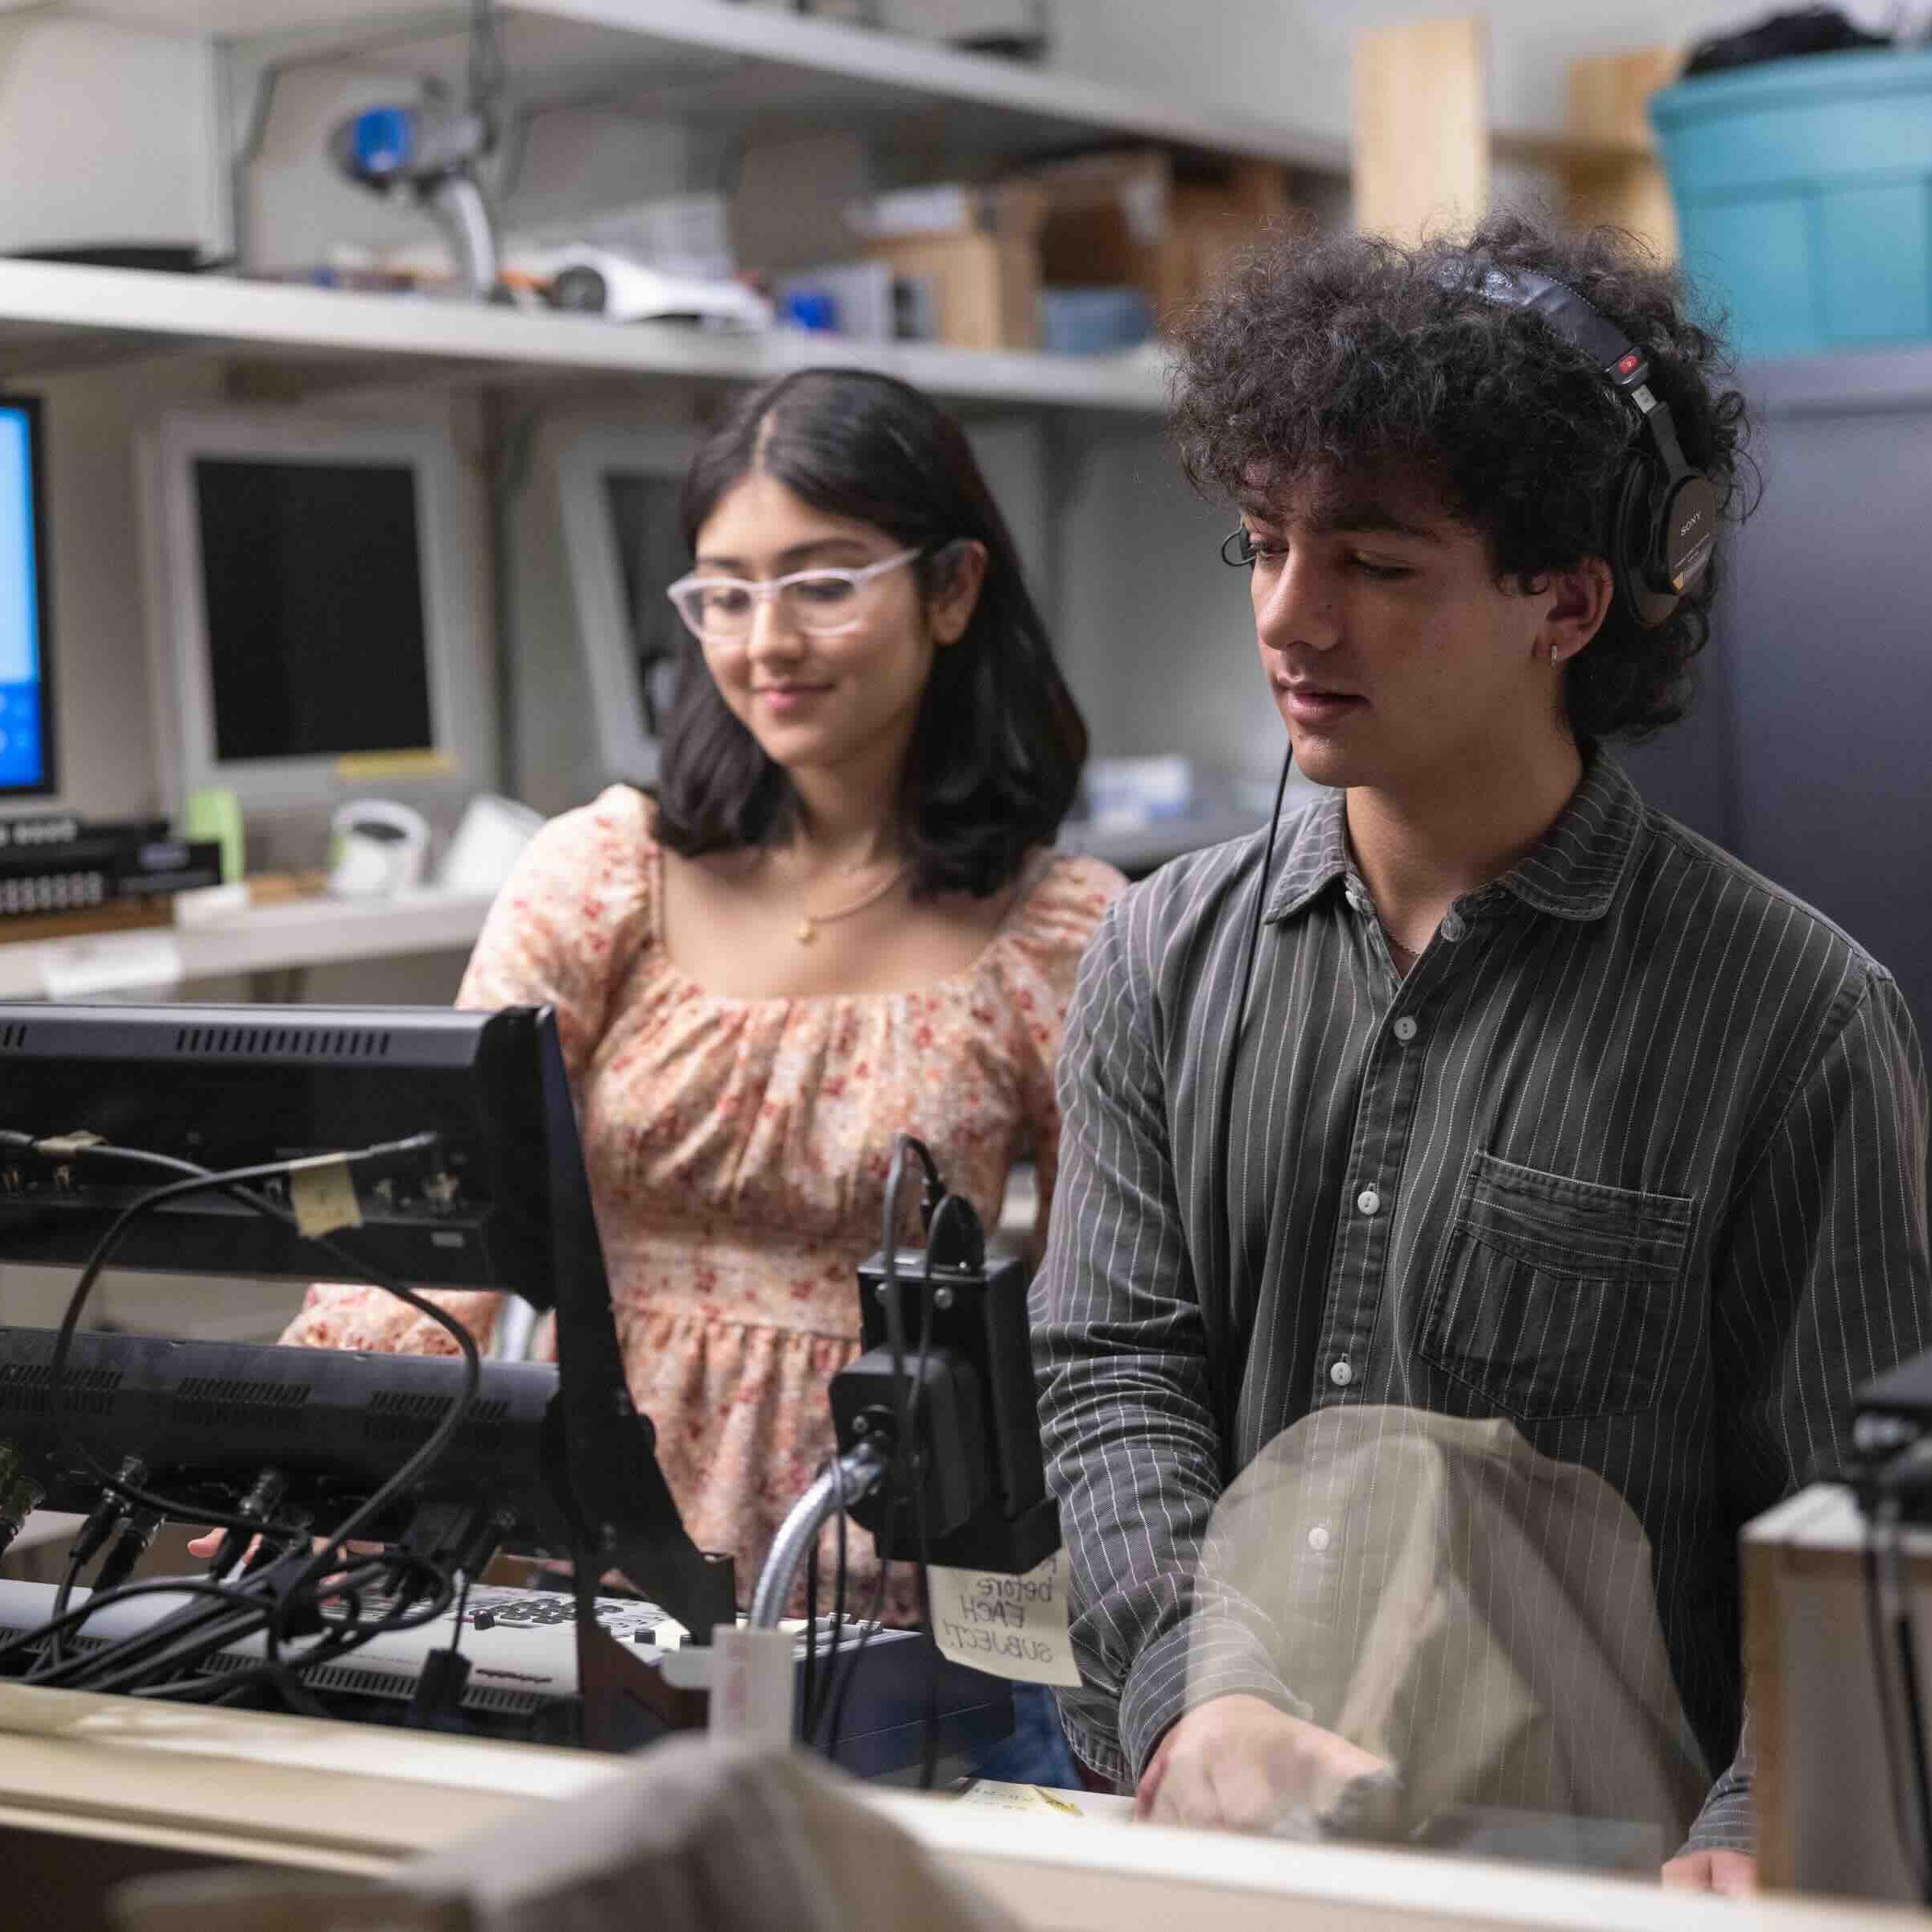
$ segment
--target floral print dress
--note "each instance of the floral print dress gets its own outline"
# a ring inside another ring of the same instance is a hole
[[[1051,854],[1036,859],[1007,918],[970,967],[918,991],[749,999],[711,994],[682,974],[666,954],[659,917],[662,860],[645,797],[620,785],[545,826],[526,851],[488,916],[457,999],[466,1008],[551,1004],[574,1090],[630,1390],[657,1429],[657,1456],[694,1542],[734,1555],[744,1601],[778,1526],[834,1445],[826,1388],[858,1353],[857,1263],[876,1249],[892,1136],[909,1131],[929,1143],[950,1188],[968,1197],[991,1229],[1014,1162],[1030,1155],[1038,1165],[1043,1210],[1052,1191],[1058,1127],[1053,1069],[1079,958],[1122,879],[1099,861]],[[284,1342],[370,1350],[454,1353],[446,1333],[373,1287],[326,1283],[311,1288]],[[497,1302],[492,1295],[440,1292],[435,1297],[486,1342]],[[853,1605],[868,1603],[876,1569],[868,1537],[851,1534]],[[912,1586],[895,1575],[888,1613],[910,1621]]]

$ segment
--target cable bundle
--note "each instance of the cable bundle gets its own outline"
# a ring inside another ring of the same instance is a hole
[[[426,1439],[376,1491],[326,1534],[298,1514],[276,1514],[283,1485],[275,1471],[265,1470],[235,1512],[226,1514],[154,1493],[138,1457],[110,1472],[80,1451],[103,1495],[78,1536],[49,1622],[0,1646],[0,1667],[25,1653],[36,1657],[24,1680],[52,1687],[225,1703],[270,1687],[295,1711],[324,1715],[299,1683],[303,1671],[332,1662],[389,1633],[429,1622],[444,1614],[495,1540],[487,1510],[448,1508],[430,1514],[398,1547],[373,1556],[352,1547],[356,1538],[427,1477],[472,1415],[482,1371],[474,1338],[445,1311],[366,1262],[334,1235],[302,1231],[294,1211],[262,1190],[302,1164],[280,1161],[216,1172],[179,1160],[69,1135],[54,1141],[0,1130],[0,1151],[139,1167],[170,1177],[127,1205],[105,1232],[84,1267],[58,1329],[46,1392],[51,1432],[59,1440],[68,1407],[68,1362],[86,1304],[130,1226],[155,1209],[198,1193],[217,1192],[302,1234],[341,1270],[373,1282],[448,1333],[464,1364],[462,1392]],[[125,1581],[163,1518],[212,1522],[226,1532],[207,1576]],[[75,1654],[69,1647],[93,1616],[112,1604],[157,1596],[192,1599],[142,1634]],[[427,1133],[340,1155],[345,1169],[373,1173],[420,1164],[440,1144]],[[209,1671],[216,1654],[259,1636],[265,1660],[255,1666]],[[86,1564],[101,1556],[96,1587],[83,1605],[71,1605]]]

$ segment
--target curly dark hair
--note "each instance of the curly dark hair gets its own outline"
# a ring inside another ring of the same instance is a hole
[[[685,478],[679,517],[689,548],[726,492],[756,470],[772,476],[813,508],[872,525],[920,554],[914,563],[922,595],[938,589],[945,549],[959,539],[977,540],[987,550],[986,575],[965,635],[936,655],[915,723],[900,798],[916,898],[956,892],[985,897],[1015,879],[1032,851],[1051,842],[1076,795],[1089,744],[1085,722],[1057,664],[1045,624],[1028,588],[1016,546],[958,422],[921,390],[875,372],[814,368],[777,377],[739,398],[700,447]],[[723,700],[694,641],[685,636],[658,792],[658,836],[685,857],[764,845],[783,838],[793,824],[797,800],[790,781]]]
[[[1172,417],[1188,475],[1197,488],[1244,500],[1392,462],[1417,466],[1457,517],[1485,535],[1500,580],[1522,584],[1605,554],[1615,489],[1635,432],[1632,415],[1586,356],[1538,315],[1487,299],[1457,275],[1474,258],[1506,272],[1531,270],[1568,286],[1618,326],[1650,360],[1650,388],[1670,407],[1685,458],[1715,482],[1728,520],[1739,522],[1751,507],[1746,415],[1720,334],[1692,318],[1680,278],[1620,231],[1559,232],[1508,213],[1411,248],[1378,238],[1285,239],[1251,257],[1185,321],[1179,336]],[[1716,558],[1664,624],[1645,629],[1619,598],[1595,638],[1567,667],[1564,702],[1569,727],[1580,743],[1641,738],[1683,715],[1690,698],[1691,661],[1707,641],[1722,564]]]

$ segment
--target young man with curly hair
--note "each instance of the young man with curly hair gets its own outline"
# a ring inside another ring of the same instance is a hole
[[[1654,1617],[1704,1788],[1667,1880],[1730,1891],[1752,1883],[1752,1823],[1738,1623],[1738,1529],[1842,1448],[1856,1386],[1928,1345],[1924,1069],[1893,978],[1827,921],[1645,803],[1605,748],[1679,717],[1719,582],[1714,525],[1742,510],[1744,406],[1673,278],[1604,234],[1563,237],[1500,216],[1459,242],[1287,244],[1257,259],[1181,338],[1175,416],[1190,475],[1233,499],[1241,521],[1226,555],[1249,568],[1262,673],[1302,770],[1326,791],[1267,833],[1176,863],[1115,903],[1086,958],[1061,1060],[1061,1184],[1036,1300],[1047,1449],[1069,1551],[1081,1690],[1061,1699],[1076,1749],[1159,1819],[1257,1825],[1378,1764],[1329,1729],[1238,1618],[1204,1653],[1197,1567],[1212,1511],[1238,1474],[1298,1422],[1359,1404],[1514,1427],[1542,1459],[1600,1480],[1639,1527],[1640,1559],[1609,1587]],[[1309,1539],[1329,1561],[1347,1542],[1341,1522]]]

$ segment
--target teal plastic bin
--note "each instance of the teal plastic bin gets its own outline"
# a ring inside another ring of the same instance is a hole
[[[1932,51],[1876,51],[1811,56],[1684,80],[1653,96],[1650,110],[1679,214],[1684,264],[1727,307],[1737,352],[1751,358],[1831,352],[1932,340]]]

